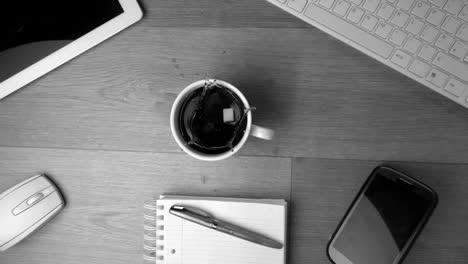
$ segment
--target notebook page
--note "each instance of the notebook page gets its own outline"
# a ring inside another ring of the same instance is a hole
[[[287,205],[286,201],[282,199],[260,199],[242,198],[220,197],[210,197],[194,196],[172,195],[161,195],[159,199],[160,200],[164,199],[167,200],[199,200],[220,201],[233,202],[254,203],[262,204],[283,205]]]
[[[164,252],[164,264],[220,264],[281,264],[285,263],[286,206],[247,202],[221,201],[197,200],[159,200],[158,205],[164,205]],[[175,204],[195,207],[204,210],[216,218],[248,229],[264,235],[283,243],[283,249],[274,249],[259,245],[186,221],[169,213],[170,207]]]

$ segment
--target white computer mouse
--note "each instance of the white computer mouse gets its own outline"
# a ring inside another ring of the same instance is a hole
[[[59,212],[65,205],[62,195],[56,186],[45,175],[38,175],[24,181],[9,189],[0,195],[0,251],[3,251],[18,243],[30,234],[38,229]]]

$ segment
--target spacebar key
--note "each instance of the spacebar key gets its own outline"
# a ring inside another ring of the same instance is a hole
[[[313,4],[310,4],[304,14],[312,20],[317,22],[325,27],[329,29],[365,48],[385,58],[388,58],[393,50],[393,47],[389,44],[371,35],[363,30],[344,20],[339,18],[332,14]]]
[[[468,82],[468,65],[457,60],[456,60],[449,56],[441,52],[439,52],[437,56],[435,58],[433,62],[433,64],[450,73],[458,77],[466,82]]]

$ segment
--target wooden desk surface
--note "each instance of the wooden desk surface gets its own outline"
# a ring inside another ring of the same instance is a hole
[[[17,246],[0,255],[0,264],[140,263],[142,250],[142,202],[164,193],[263,198],[283,198],[291,201],[289,263],[327,263],[325,249],[327,241],[364,180],[376,165],[387,164],[406,172],[434,187],[440,196],[440,204],[405,263],[468,263],[468,257],[468,159],[468,110],[444,98],[261,0],[214,0],[180,1],[146,0],[141,2],[147,14],[141,22],[1,101],[0,106],[0,191],[39,172],[47,172],[63,190],[68,203],[64,211],[38,232]],[[173,100],[183,87],[191,82],[208,77],[223,79],[237,85],[256,108],[253,122],[274,128],[278,138],[272,142],[251,139],[238,156],[222,162],[210,163],[196,161],[183,153],[172,139],[168,117]]]

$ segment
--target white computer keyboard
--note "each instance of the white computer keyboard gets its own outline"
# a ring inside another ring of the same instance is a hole
[[[266,0],[357,49],[441,94],[468,108],[468,0]]]

